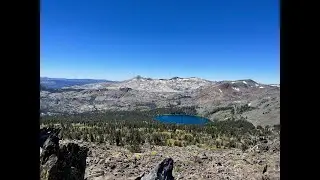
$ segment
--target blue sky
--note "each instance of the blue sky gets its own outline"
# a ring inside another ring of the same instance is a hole
[[[278,0],[149,0],[42,0],[40,14],[40,75],[48,77],[81,78],[91,78],[115,80],[123,80],[138,75],[155,78],[188,77],[194,76],[214,80],[231,80],[249,78],[264,83],[280,83],[280,41],[279,4]]]

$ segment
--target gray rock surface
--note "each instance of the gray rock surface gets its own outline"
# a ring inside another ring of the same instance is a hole
[[[174,162],[172,158],[166,158],[158,165],[148,174],[138,178],[135,180],[174,180],[174,178],[172,175],[173,168],[173,164]]]

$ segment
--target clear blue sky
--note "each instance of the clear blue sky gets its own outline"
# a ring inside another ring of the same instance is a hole
[[[77,78],[93,78],[115,80],[125,80],[137,75],[155,78],[188,77],[194,76],[214,80],[231,80],[249,78],[264,83],[280,83],[280,45],[279,0],[139,0],[42,0],[40,14],[41,41],[40,56],[41,76],[52,77]]]

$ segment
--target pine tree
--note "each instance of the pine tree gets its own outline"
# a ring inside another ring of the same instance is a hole
[[[90,133],[90,140],[91,142],[95,142],[95,139],[93,133]]]

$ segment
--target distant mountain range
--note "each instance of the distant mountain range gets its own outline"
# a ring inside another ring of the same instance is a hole
[[[108,82],[112,82],[114,81],[96,79],[72,79],[60,78],[56,78],[40,77],[40,83],[41,87],[45,88],[54,89],[58,89],[66,87],[74,86],[79,85],[81,86],[82,85],[96,83]]]
[[[268,125],[280,123],[280,84],[272,85],[258,83],[253,80],[249,79],[229,81],[211,81],[195,77],[185,78],[176,77],[169,79],[155,79],[138,76],[134,78],[120,82],[101,80],[87,80],[43,79],[42,85],[46,83],[58,82],[62,88],[58,90],[49,90],[42,88],[40,95],[40,109],[43,114],[58,113],[80,113],[96,111],[121,111],[144,110],[149,110],[157,108],[182,107],[195,107],[198,115],[214,120],[224,120],[236,116],[241,116],[256,125]]]

